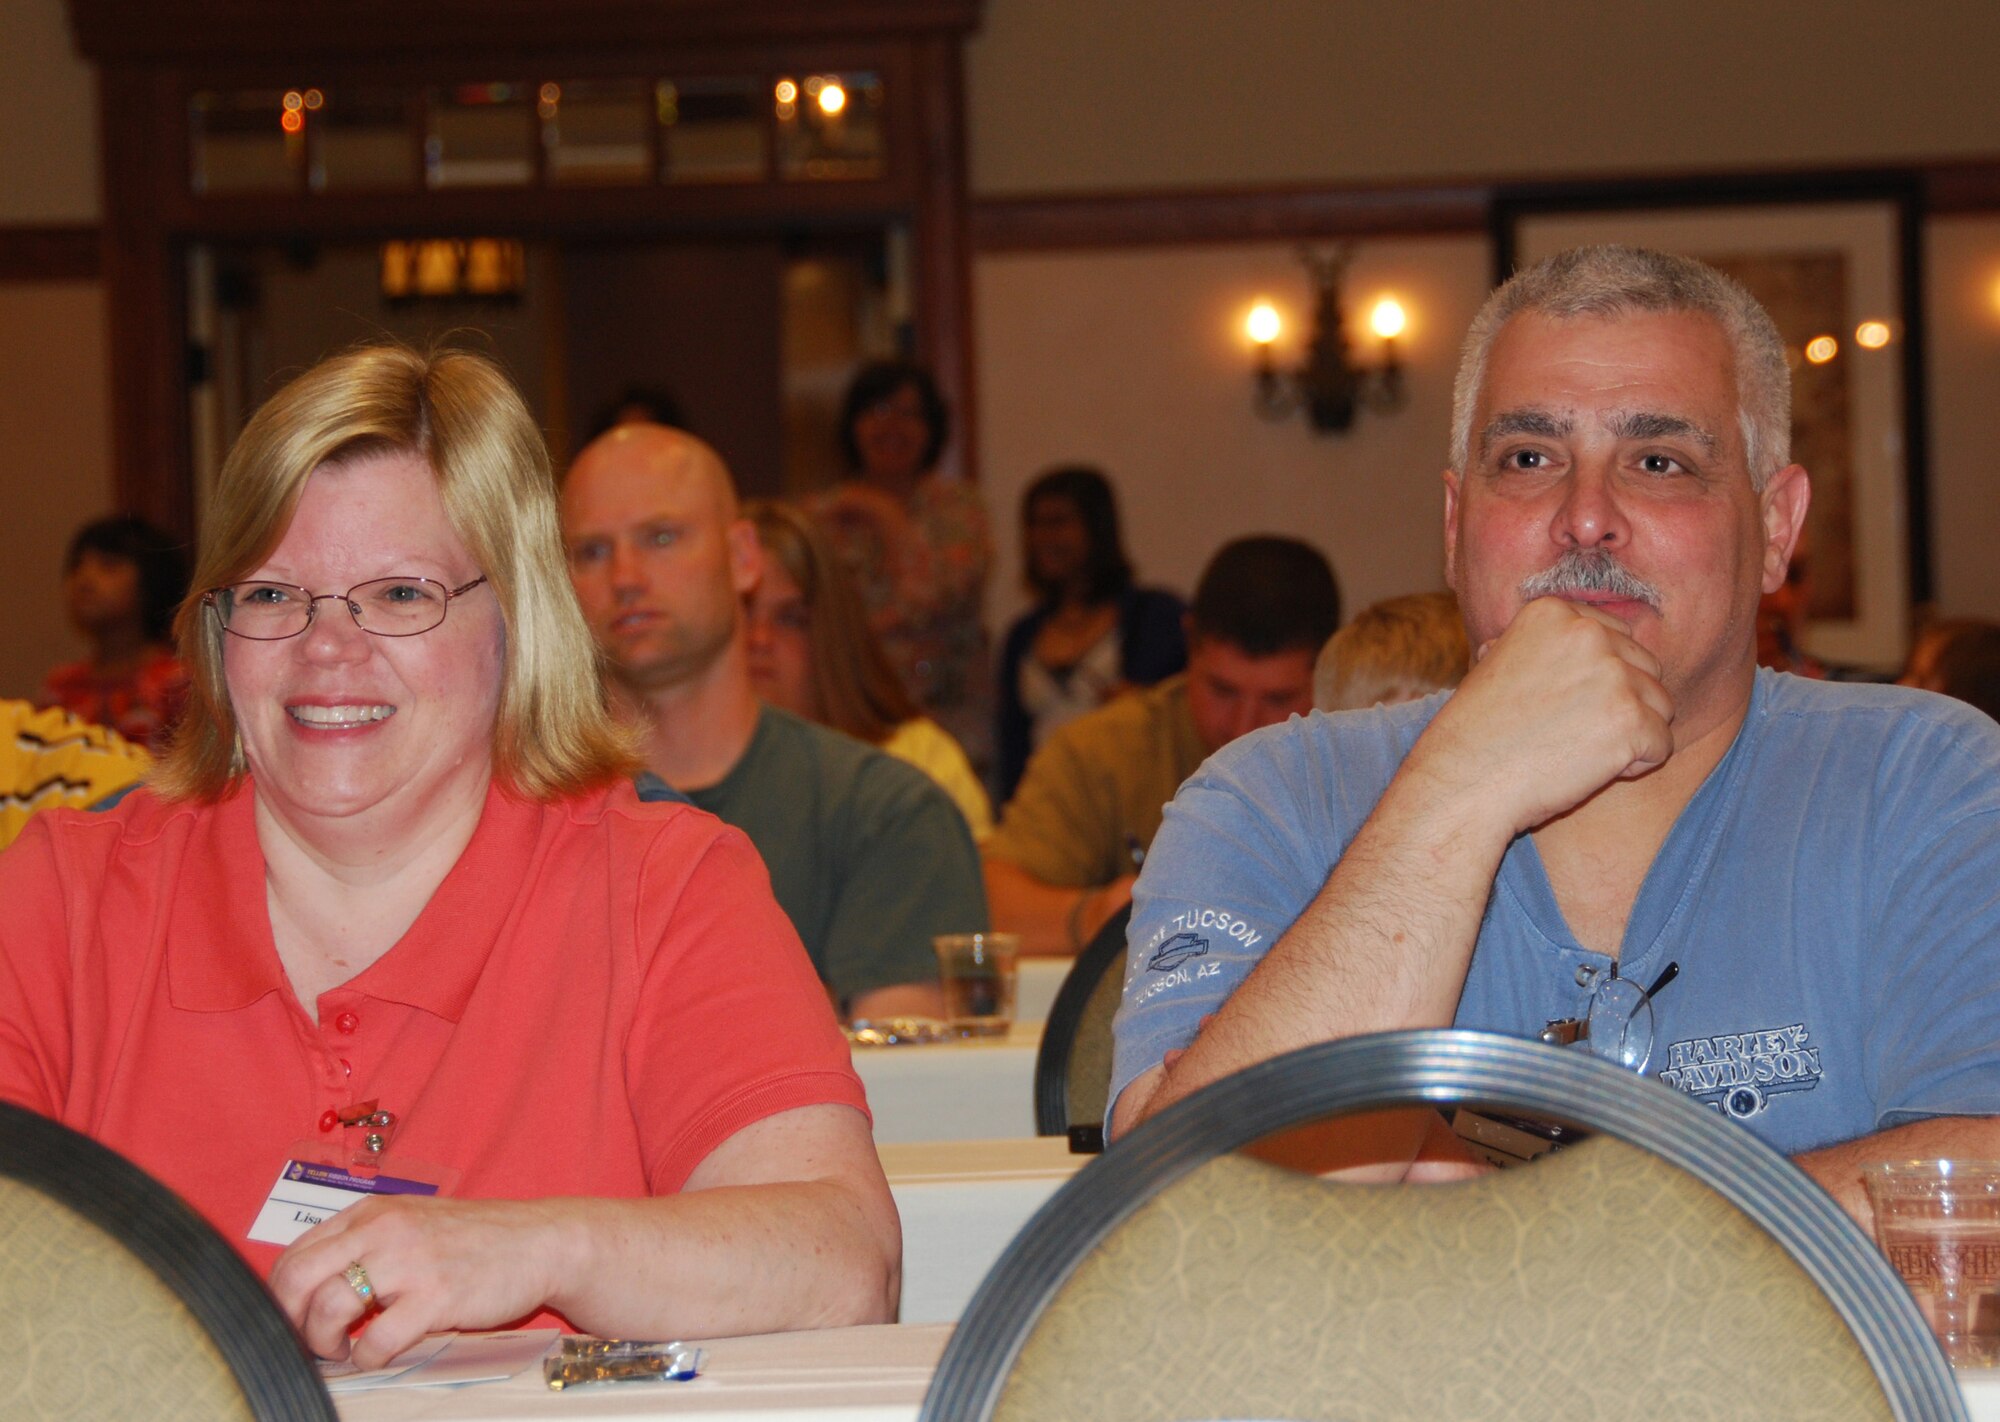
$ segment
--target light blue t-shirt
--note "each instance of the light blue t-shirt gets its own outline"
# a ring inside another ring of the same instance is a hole
[[[1893,687],[1825,684],[1759,670],[1746,720],[1731,748],[1680,816],[1646,876],[1624,933],[1620,974],[1646,985],[1673,961],[1680,973],[1654,1000],[1656,1035],[1646,1073],[1747,1124],[1776,1149],[1794,1154],[1928,1116],[2000,1113],[2000,725],[1945,697]],[[1175,797],[1136,888],[1110,1100],[1171,1049],[1183,1047],[1311,901],[1445,696],[1402,706],[1297,719],[1238,741],[1212,757]],[[1525,1036],[1582,1009],[1588,981],[1610,961],[1579,946],[1563,919],[1531,836],[1509,846],[1489,897],[1455,1024]]]

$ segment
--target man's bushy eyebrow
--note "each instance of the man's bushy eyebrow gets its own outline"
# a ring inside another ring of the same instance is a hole
[[[1479,432],[1479,450],[1482,457],[1497,440],[1520,435],[1562,438],[1574,432],[1574,420],[1569,416],[1538,408],[1526,408],[1501,412],[1493,417]]]
[[[1694,421],[1683,416],[1656,412],[1620,412],[1607,419],[1607,430],[1615,437],[1626,440],[1641,440],[1674,438],[1692,440],[1712,456],[1720,448],[1720,441],[1714,434]]]

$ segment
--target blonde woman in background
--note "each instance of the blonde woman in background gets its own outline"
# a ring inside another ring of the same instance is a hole
[[[753,500],[744,505],[744,515],[754,523],[764,555],[763,572],[748,600],[750,673],[760,695],[769,703],[868,743],[925,771],[946,791],[965,816],[976,840],[993,828],[990,802],[961,745],[921,711],[890,665],[871,629],[853,583],[813,523],[801,511],[775,501]]]
[[[1470,651],[1459,606],[1452,592],[1438,591],[1391,598],[1371,605],[1327,640],[1314,669],[1314,705],[1321,711],[1355,710],[1413,700],[1456,687],[1469,671]]]

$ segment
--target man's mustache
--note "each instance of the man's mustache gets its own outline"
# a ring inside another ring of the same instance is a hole
[[[1571,550],[1563,554],[1556,563],[1522,581],[1519,591],[1524,600],[1581,593],[1594,593],[1643,603],[1657,613],[1661,610],[1662,596],[1657,588],[1629,571],[1609,553],[1602,550]]]

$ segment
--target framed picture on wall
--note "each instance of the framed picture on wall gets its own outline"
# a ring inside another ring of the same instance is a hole
[[[1914,185],[1892,175],[1839,181],[1739,178],[1723,183],[1617,184],[1506,190],[1494,203],[1496,278],[1571,246],[1608,242],[1657,248],[1699,257],[1741,282],[1770,312],[1786,345],[1793,378],[1793,456],[1811,475],[1813,498],[1795,578],[1807,601],[1806,651],[1827,662],[1888,673],[1903,662],[1913,615],[1931,599],[1925,465],[1920,245]]]

